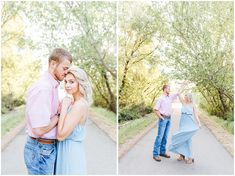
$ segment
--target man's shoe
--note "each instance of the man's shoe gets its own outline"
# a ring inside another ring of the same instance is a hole
[[[166,154],[161,154],[159,155],[166,158],[170,158],[170,155],[169,155],[165,153]]]
[[[162,161],[161,160],[160,156],[154,156],[153,159],[158,162]]]

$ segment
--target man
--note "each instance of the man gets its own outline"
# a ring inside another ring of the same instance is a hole
[[[59,101],[58,98],[58,90],[59,82],[62,81],[67,73],[71,63],[72,63],[72,58],[71,54],[67,51],[61,48],[55,48],[49,58],[49,62],[48,71],[42,75],[38,81],[31,87],[29,88],[26,101],[26,110],[27,128],[28,138],[25,145],[24,152],[24,158],[27,169],[29,174],[34,175],[49,175],[53,174],[54,170],[54,166],[56,157],[56,128],[59,116],[57,112],[58,112]]]
[[[172,102],[176,99],[178,94],[174,94],[170,95],[170,86],[168,85],[164,85],[162,89],[164,93],[161,97],[158,98],[156,104],[154,108],[154,110],[156,114],[159,118],[158,125],[158,134],[155,140],[153,151],[153,159],[159,162],[161,161],[161,157],[160,156],[168,158],[170,158],[170,155],[166,153],[166,149],[167,139],[170,127],[171,117],[171,110]]]

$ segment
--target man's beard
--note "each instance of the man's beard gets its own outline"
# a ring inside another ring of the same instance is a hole
[[[55,68],[54,74],[57,81],[63,81],[63,79],[61,80],[62,79],[58,76],[57,75],[57,70]]]

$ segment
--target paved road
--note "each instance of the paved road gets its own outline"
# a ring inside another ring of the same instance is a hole
[[[86,145],[87,164],[88,170],[88,174],[97,174],[101,175],[110,174],[116,174],[116,144],[101,130],[95,125],[92,121],[88,120],[87,125],[87,136],[85,141]],[[28,174],[24,165],[23,155],[23,151],[26,138],[25,130],[22,130],[16,137],[5,149],[1,154],[2,158],[1,173],[4,174],[10,174],[21,175]]]
[[[152,174],[156,175],[160,174],[165,175],[176,175],[194,174],[217,175],[219,174],[224,175],[229,174],[233,175],[234,171],[234,162],[233,158],[216,139],[210,131],[204,126],[202,127],[193,138],[193,150],[195,161],[195,163],[191,165],[188,165],[182,162],[176,160],[177,155],[171,153],[171,159],[163,158],[161,162],[157,162],[152,159],[152,149],[156,134],[157,134],[157,128],[155,128],[148,133],[125,155],[120,159],[119,164],[119,174],[126,174],[124,175],[133,174],[137,175],[140,174]],[[169,136],[168,145],[169,145],[172,132],[176,130],[178,126],[179,120],[179,112],[175,111],[172,119],[171,130]],[[180,107],[176,107],[177,111]]]

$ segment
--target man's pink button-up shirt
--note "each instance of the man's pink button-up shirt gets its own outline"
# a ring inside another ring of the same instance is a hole
[[[160,111],[161,114],[168,116],[170,116],[172,111],[172,102],[177,98],[177,94],[170,94],[169,96],[165,95],[160,96],[157,100],[154,109]]]
[[[36,138],[39,136],[37,136],[32,132],[32,128],[44,127],[49,125],[50,121],[50,120],[57,112],[59,104],[58,93],[58,88],[59,82],[57,82],[49,72],[45,72],[36,83],[29,88],[26,101],[26,109],[27,129],[28,135]],[[41,138],[54,139],[56,139],[56,135],[57,129],[55,126],[52,130],[42,136]]]

